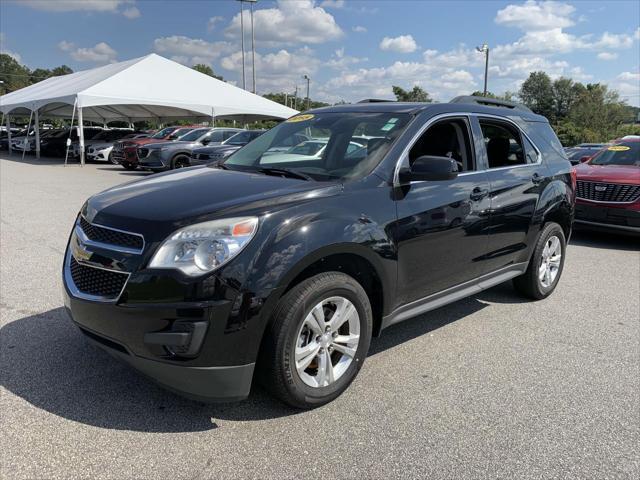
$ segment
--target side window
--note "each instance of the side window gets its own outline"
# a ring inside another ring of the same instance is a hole
[[[525,147],[526,164],[534,164],[538,163],[540,159],[540,155],[536,149],[529,140],[525,137],[523,137],[523,140]]]
[[[427,129],[412,147],[409,153],[409,161],[411,165],[417,157],[428,155],[433,156],[448,157],[454,159],[458,164],[458,169],[462,172],[475,170],[476,167],[470,140],[470,130],[465,119],[458,118],[443,120],[436,123]]]
[[[224,132],[223,130],[223,140],[226,140],[231,137],[238,133],[238,131],[229,130],[225,130]]]
[[[222,142],[224,139],[223,135],[223,131],[219,130],[214,130],[209,134],[208,139],[212,142]]]
[[[480,126],[482,131],[489,164],[489,168],[498,168],[518,165],[522,165],[528,163],[525,158],[525,150],[523,147],[521,136],[517,128],[505,123],[480,119]]]

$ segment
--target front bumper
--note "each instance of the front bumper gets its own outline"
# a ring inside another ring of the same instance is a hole
[[[139,167],[146,170],[157,171],[165,170],[169,168],[170,160],[163,158],[161,151],[157,150],[150,150],[146,157],[138,157],[138,161]]]
[[[622,208],[618,206],[613,207],[605,204],[599,204],[577,200],[576,204],[574,221],[577,226],[582,226],[593,229],[640,234],[640,211],[634,210],[630,208]]]

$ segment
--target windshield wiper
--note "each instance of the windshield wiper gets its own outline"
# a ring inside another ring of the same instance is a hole
[[[309,181],[315,181],[312,177],[303,173],[292,170],[281,168],[264,167],[256,170],[262,173],[269,175],[270,174],[279,175],[291,178],[296,178]]]

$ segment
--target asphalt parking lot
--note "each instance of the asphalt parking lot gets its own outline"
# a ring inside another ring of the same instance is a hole
[[[389,329],[375,342],[362,372],[347,392],[333,403],[311,412],[292,411],[255,388],[247,402],[207,406],[168,393],[92,346],[74,329],[61,307],[61,262],[70,227],[85,198],[101,189],[147,175],[106,164],[62,167],[61,161],[9,158],[5,151],[0,157],[1,199],[1,377],[1,478],[181,478],[640,478],[640,241],[582,231],[573,235],[561,284],[551,298],[537,303],[525,302],[506,284]]]

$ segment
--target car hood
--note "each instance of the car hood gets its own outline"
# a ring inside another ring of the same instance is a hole
[[[201,146],[201,144],[196,142],[182,141],[163,141],[165,142],[154,143],[147,148],[154,149],[158,149],[170,147],[177,148],[188,148],[196,146]]]
[[[111,147],[113,146],[115,142],[99,141],[101,142],[91,142],[87,144],[87,147],[91,147],[99,150]]]
[[[614,165],[592,165],[588,163],[583,163],[576,166],[577,180],[611,183],[620,183],[636,185],[640,185],[640,167],[636,166]]]
[[[156,139],[146,137],[148,138],[132,139],[120,140],[114,143],[125,143],[125,148],[131,146],[138,146],[150,144],[155,143],[162,143],[168,141],[165,139]]]
[[[95,195],[88,200],[83,210],[86,218],[92,222],[155,237],[159,235],[163,237],[172,231],[183,226],[216,217],[237,215],[249,210],[264,209],[291,202],[310,201],[319,197],[338,194],[342,189],[341,184],[300,180],[260,174],[219,169],[204,166],[184,169],[154,175],[144,179],[117,186]]]

